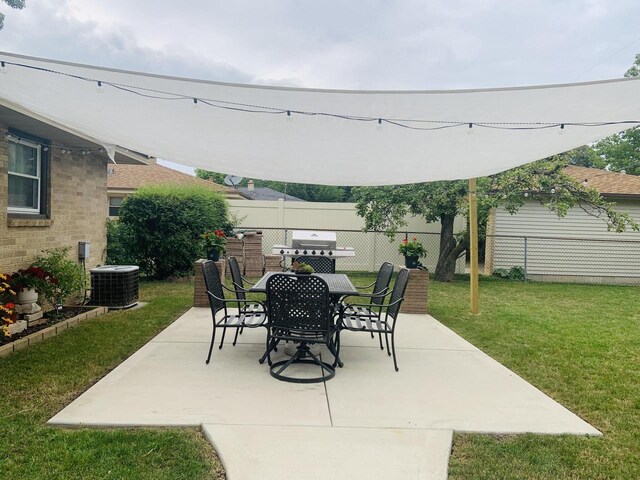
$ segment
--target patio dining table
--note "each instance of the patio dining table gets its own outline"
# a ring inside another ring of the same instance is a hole
[[[329,289],[329,294],[333,297],[337,297],[347,295],[358,295],[358,292],[346,274],[330,274],[314,273],[311,275],[315,275],[325,280]],[[262,278],[249,289],[249,292],[266,293],[266,287],[268,279],[273,275],[280,272],[267,272]]]
[[[346,274],[334,274],[312,273],[314,275],[324,279],[328,286],[330,296],[333,303],[338,305],[341,309],[342,307],[339,303],[339,298],[346,295],[352,295],[357,296],[359,293]],[[250,292],[261,293],[266,293],[266,287],[268,279],[274,274],[283,272],[267,272],[262,278],[249,289]],[[289,355],[293,355],[295,351],[292,347],[285,347],[285,352]],[[341,368],[344,364],[338,360],[338,364]],[[294,275],[290,272],[285,272],[287,274]]]

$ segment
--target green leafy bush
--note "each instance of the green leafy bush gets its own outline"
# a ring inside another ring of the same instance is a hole
[[[125,199],[120,209],[120,228],[124,228],[121,239],[126,239],[125,254],[130,256],[146,275],[158,279],[188,274],[193,271],[193,263],[201,253],[200,236],[203,232],[214,229],[228,230],[230,226],[227,202],[221,194],[205,187],[195,186],[158,185],[144,187]]]
[[[136,259],[130,254],[128,246],[132,240],[131,230],[127,225],[123,225],[118,219],[109,219],[107,222],[107,236],[106,259],[106,263],[110,265],[126,265],[137,264]]]
[[[68,256],[70,247],[46,250],[43,254],[36,258],[33,265],[42,269],[49,273],[54,278],[41,284],[42,293],[46,299],[54,308],[56,312],[58,307],[64,305],[67,300],[75,293],[81,293],[85,285],[85,273],[82,266]]]
[[[492,276],[504,279],[515,281],[525,281],[525,275],[523,267],[515,266],[510,269],[503,268],[495,269]]]

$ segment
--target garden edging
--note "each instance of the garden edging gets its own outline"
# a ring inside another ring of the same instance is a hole
[[[55,336],[70,328],[74,327],[86,320],[102,315],[108,311],[108,307],[98,307],[43,329],[5,345],[0,346],[0,357],[6,356],[15,351],[21,350],[32,344],[37,343],[47,338]]]

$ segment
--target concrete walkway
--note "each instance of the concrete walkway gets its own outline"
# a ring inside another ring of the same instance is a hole
[[[320,384],[294,384],[276,381],[269,375],[268,366],[256,362],[264,350],[265,329],[246,331],[235,348],[229,340],[222,350],[214,349],[211,365],[204,364],[211,333],[210,310],[193,308],[49,421],[55,425],[136,426],[201,425],[219,454],[230,480],[283,480],[303,477],[311,479],[446,479],[453,431],[496,433],[520,433],[601,435],[597,430],[429,316],[425,315],[400,315],[396,341],[400,372],[395,373],[392,361],[367,334],[344,332],[341,353],[346,367],[338,370],[334,379]]]

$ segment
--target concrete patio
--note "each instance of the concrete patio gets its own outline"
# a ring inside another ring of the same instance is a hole
[[[330,382],[315,384],[293,384],[276,381],[269,375],[268,366],[256,362],[264,350],[265,329],[246,331],[234,348],[229,337],[223,350],[214,349],[211,365],[204,364],[211,333],[210,310],[194,307],[49,421],[53,424],[71,426],[201,426],[218,452],[230,480],[307,478],[446,479],[453,431],[492,433],[519,433],[600,435],[600,432],[428,315],[400,315],[396,341],[400,372],[395,373],[392,361],[367,334],[345,332],[342,337],[342,357],[345,365]]]

